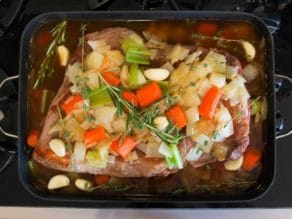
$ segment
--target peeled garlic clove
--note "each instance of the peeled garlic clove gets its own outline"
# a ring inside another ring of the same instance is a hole
[[[49,145],[50,149],[58,156],[60,157],[64,157],[66,155],[66,151],[65,144],[62,140],[58,139],[52,139],[51,141],[50,139]]]
[[[243,156],[241,156],[236,160],[229,160],[225,162],[224,161],[224,166],[226,170],[232,171],[236,171],[237,170],[242,166],[243,162]]]
[[[242,40],[240,41],[243,48],[244,49],[247,61],[252,61],[254,58],[256,54],[256,50],[254,46],[249,42],[247,41]]]
[[[93,186],[92,182],[89,181],[85,179],[76,179],[75,184],[75,186],[79,189],[83,191],[89,191]]]
[[[166,128],[168,126],[169,122],[165,116],[159,116],[155,118],[154,118],[153,122],[154,122],[155,127],[160,130],[162,130]]]
[[[70,184],[70,180],[67,176],[63,175],[55,175],[57,176],[53,176],[50,180],[47,187],[48,187],[49,190],[53,190],[65,187],[69,185]]]
[[[169,70],[162,68],[150,68],[152,69],[148,69],[144,71],[144,74],[147,79],[155,81],[161,81],[166,79],[166,77],[167,79],[170,73]]]
[[[61,45],[57,47],[57,52],[59,59],[60,65],[63,66],[67,66],[69,60],[70,52],[68,48],[62,45]]]

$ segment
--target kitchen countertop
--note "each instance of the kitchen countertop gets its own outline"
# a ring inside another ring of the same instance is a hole
[[[171,219],[182,218],[186,219],[190,218],[195,219],[199,218],[202,219],[234,219],[235,214],[237,219],[244,219],[248,216],[249,219],[257,219],[261,218],[270,219],[292,219],[292,209],[254,209],[252,210],[248,209],[242,210],[220,209],[207,209],[193,210],[189,209],[183,210],[165,210],[153,209],[143,210],[117,209],[93,209],[59,208],[34,208],[12,207],[0,207],[0,218],[6,219],[27,218],[32,219],[36,218],[49,219],[53,218],[56,219],[60,218],[65,219],[84,219],[82,218],[91,219],[112,219],[116,218],[123,219],[128,219],[137,218],[142,219],[146,218],[157,219],[165,219],[163,218]]]

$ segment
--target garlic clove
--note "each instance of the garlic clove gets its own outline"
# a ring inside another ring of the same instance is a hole
[[[250,42],[242,40],[240,40],[240,42],[245,52],[245,54],[247,61],[252,61],[255,57],[256,53],[256,49],[255,48]]]
[[[52,177],[49,182],[47,187],[48,187],[49,190],[53,190],[65,187],[69,185],[70,183],[70,179],[65,175],[56,175]]]
[[[66,155],[66,151],[65,144],[62,140],[58,139],[52,139],[51,141],[50,139],[49,145],[50,149],[58,156],[60,157],[64,157]]]
[[[150,68],[152,69],[148,69],[144,71],[144,74],[147,79],[155,81],[161,81],[167,79],[170,73],[169,70],[168,70],[164,68]]]
[[[76,179],[75,182],[75,186],[79,189],[83,191],[88,191],[93,187],[93,183],[85,179]]]
[[[169,122],[165,116],[159,116],[155,118],[154,118],[153,122],[154,122],[155,127],[160,130],[162,130],[166,128],[168,126]]]
[[[67,66],[69,60],[70,54],[70,52],[68,48],[63,45],[61,45],[57,47],[57,53],[59,58],[59,62],[61,66]]]
[[[224,166],[226,170],[232,171],[236,171],[237,170],[242,166],[243,162],[243,156],[241,156],[236,160],[229,160],[225,162],[224,161]]]

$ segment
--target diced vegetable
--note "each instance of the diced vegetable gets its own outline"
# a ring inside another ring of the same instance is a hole
[[[145,77],[150,80],[157,81],[162,81],[169,77],[170,72],[166,69],[162,68],[151,68],[144,71],[144,73]]]
[[[37,145],[39,136],[39,130],[35,129],[33,129],[29,134],[27,140],[27,144],[31,147],[33,148]]]
[[[198,87],[189,87],[184,90],[185,91],[181,97],[181,99],[179,99],[179,103],[187,107],[199,106],[201,102],[201,100],[198,94],[199,93],[203,91]],[[196,91],[199,89],[200,92]],[[208,84],[207,87],[208,89]],[[201,84],[200,82],[199,84]]]
[[[115,115],[117,111],[116,107],[112,106],[97,106],[99,107],[95,107],[94,110],[93,114],[95,119],[94,122],[95,124],[100,126],[100,125],[104,127],[105,128],[107,132],[112,133],[112,128],[111,124],[114,120]]]
[[[226,78],[224,74],[214,72],[210,74],[209,80],[211,84],[219,88],[221,88],[225,86],[226,82]]]
[[[69,116],[64,119],[65,123],[65,125],[62,133],[63,135],[63,139],[70,142],[81,141],[83,140],[83,136],[84,130],[85,129],[81,128],[80,124],[73,116]],[[67,120],[65,119],[68,118]]]
[[[52,177],[49,181],[48,186],[47,186],[49,190],[53,190],[65,187],[69,185],[70,183],[70,179],[65,175],[56,175]]]
[[[76,62],[71,65],[71,64],[68,65],[66,69],[65,76],[68,77],[69,81],[75,85],[76,87],[77,80],[75,80],[79,77],[81,77],[83,72],[82,71],[81,64],[78,62]]]
[[[93,40],[88,40],[87,43],[91,48],[93,50],[101,54],[104,54],[108,52],[109,50],[110,52],[111,47],[107,44],[105,40],[101,39],[102,40],[97,40],[91,41]]]
[[[103,62],[104,58],[104,56],[97,52],[93,51],[89,53],[85,58],[84,62],[87,69],[90,70],[92,69],[99,70],[99,69],[101,66]]]
[[[121,66],[124,62],[125,60],[123,55],[120,50],[111,50],[106,53],[106,58],[110,60],[111,66]]]
[[[196,107],[192,107],[188,108],[185,112],[187,119],[189,123],[194,123],[199,120],[199,115],[198,108]]]
[[[219,102],[221,96],[221,92],[220,89],[215,86],[211,87],[203,99],[201,104],[199,108],[199,114],[203,117],[207,119],[212,119],[212,116],[213,118],[217,106]]]
[[[155,117],[153,121],[154,125],[158,130],[162,130],[166,128],[167,127],[169,123],[166,117],[164,116],[157,116],[159,117]]]
[[[88,164],[95,167],[100,168],[105,168],[107,164],[109,150],[105,147],[102,148],[90,151],[88,151],[85,157]]]
[[[196,63],[191,67],[191,73],[190,71],[191,77],[191,81],[196,81],[204,77],[213,71],[213,67],[212,66],[209,62],[204,59],[203,61]]]
[[[243,169],[247,171],[252,171],[259,163],[261,159],[261,152],[255,149],[248,149],[244,154]]]
[[[197,90],[197,95],[198,93],[199,97],[203,98],[211,87],[212,87],[212,85],[209,80],[205,77],[202,78],[198,81],[197,81],[195,86]]]
[[[126,131],[126,120],[122,118],[118,118],[120,119],[115,119],[112,123],[112,127],[114,132],[119,133],[121,133]]]
[[[120,75],[121,85],[126,88],[128,88],[129,78],[130,78],[128,66],[127,65],[123,65],[122,69],[121,70]]]
[[[136,107],[140,106],[139,105],[138,99],[135,93],[130,91],[123,91],[122,94],[122,98],[124,99]]]
[[[92,90],[99,88],[100,84],[100,82],[99,73],[95,70],[89,70],[84,73],[84,78],[86,78],[86,80],[84,80],[89,89]]]
[[[203,134],[199,134],[194,137],[195,142],[197,143],[196,146],[197,148],[202,150],[202,151],[206,153],[210,153],[211,149],[212,149],[213,143],[209,137],[207,135]]]
[[[80,142],[76,142],[74,146],[74,150],[73,155],[74,161],[79,162],[80,162],[84,161],[86,153],[86,145],[84,143]]]
[[[158,84],[159,85],[161,89],[163,94],[166,94],[164,93],[168,92],[170,86],[169,81],[159,81]]]
[[[248,41],[240,40],[240,42],[245,52],[245,56],[247,61],[252,61],[254,58],[256,54],[256,50],[254,46],[249,42]]]
[[[138,97],[139,104],[142,108],[150,105],[161,98],[162,96],[162,92],[159,86],[156,82],[151,82],[136,91],[137,99]]]
[[[135,34],[131,34],[126,37],[122,38],[120,42],[122,48],[125,54],[129,48],[144,48],[144,45],[143,38],[139,36],[140,35],[133,33]]]
[[[217,24],[213,22],[200,22],[198,26],[198,28],[197,32],[200,34],[207,35],[207,36],[211,36],[215,34],[217,32],[218,28]]]
[[[173,169],[175,166],[175,162],[173,157],[165,157],[166,162],[169,169]]]
[[[229,160],[225,162],[224,161],[224,166],[226,170],[232,171],[236,171],[237,170],[242,166],[243,162],[243,156],[241,156],[236,160]]]
[[[183,162],[179,151],[176,145],[174,144],[170,144],[170,146],[169,146],[172,152],[172,159],[174,160],[175,164],[178,169],[182,169],[183,167]]]
[[[190,50],[185,48],[182,46],[178,44],[174,46],[174,47],[167,56],[166,58],[170,60],[171,64],[173,64],[186,58],[187,55],[189,54]]]
[[[132,151],[123,159],[127,162],[132,161],[139,159],[138,154],[137,155],[136,151]]]
[[[237,76],[238,76],[238,75],[241,70],[241,66],[235,65],[236,66],[226,65],[226,67],[225,74],[228,79],[231,79]]]
[[[205,61],[209,63],[213,68],[214,71],[220,73],[224,73],[226,69],[226,60],[225,56],[212,50],[211,50],[206,56],[203,61]]]
[[[166,157],[172,157],[172,152],[169,146],[167,145],[163,142],[162,142],[159,147],[159,153]]]
[[[120,84],[120,80],[117,76],[110,72],[105,72],[102,74],[104,78],[108,83],[112,85],[117,86]]]
[[[200,148],[196,146],[197,147],[195,147],[191,149],[190,150],[186,156],[186,160],[189,161],[195,161],[199,160],[203,153],[203,150]]]
[[[70,54],[70,52],[68,48],[63,45],[61,45],[57,47],[57,53],[59,58],[59,62],[61,66],[67,66],[69,60]]]
[[[143,74],[139,68],[138,64],[131,64],[129,68],[129,85],[131,89],[135,89],[142,85],[146,83],[146,80]]]
[[[134,48],[130,47],[132,48],[128,48],[126,54],[126,61],[130,63],[144,64],[146,65],[150,64],[150,58],[151,52],[152,51],[141,48]]]
[[[174,85],[178,84],[180,85],[185,79],[187,77],[190,70],[190,69],[189,65],[187,65],[183,62],[171,73],[170,78],[170,85]],[[191,81],[193,81],[192,79]]]
[[[124,158],[134,149],[137,143],[135,141],[133,137],[129,136],[125,136],[123,137],[119,137],[113,140],[113,141],[111,145],[111,149],[117,153]]]
[[[74,95],[72,96],[65,101],[61,106],[61,108],[67,115],[71,113],[74,108],[76,104],[82,101],[82,99],[81,95]]]
[[[94,90],[90,91],[89,96],[90,107],[95,107],[97,106],[106,104],[111,103],[111,98],[106,87],[102,87],[104,88],[98,88]]]
[[[97,185],[101,185],[106,184],[110,181],[110,177],[106,175],[97,175],[95,178],[95,182]]]
[[[181,106],[177,105],[173,106],[166,112],[166,114],[169,120],[173,122],[178,128],[182,128],[186,126],[188,122],[186,115]]]
[[[75,183],[75,185],[79,190],[86,191],[91,191],[89,190],[93,187],[93,183],[85,179],[78,179],[80,178],[76,179],[74,185]]]
[[[65,144],[61,139],[51,139],[49,143],[49,147],[56,155],[60,157],[64,157],[66,155],[66,151]]]
[[[201,50],[196,50],[196,51],[188,55],[185,59],[185,63],[188,64],[192,64],[193,62],[198,60],[200,55],[204,52]]]
[[[102,140],[106,137],[106,133],[104,128],[101,126],[100,126],[96,128],[85,132],[83,136],[84,137],[84,141],[86,145],[89,145],[95,142],[101,141]]]

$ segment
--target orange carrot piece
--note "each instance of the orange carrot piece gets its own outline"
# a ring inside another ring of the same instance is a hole
[[[107,175],[97,175],[95,178],[95,183],[98,185],[106,184],[110,181],[110,177]]]
[[[106,133],[104,128],[101,126],[100,126],[96,127],[96,128],[85,132],[83,136],[84,140],[84,142],[88,147],[92,146],[92,143],[97,142],[102,140],[106,137]]]
[[[177,105],[173,106],[166,112],[166,114],[169,120],[173,122],[178,128],[183,128],[188,123],[187,118],[181,106]]]
[[[122,139],[119,137],[113,140],[112,144],[111,145],[111,149],[117,153],[124,158],[134,149],[137,143],[135,141],[133,137],[129,136],[121,137],[124,139]]]
[[[111,72],[105,72],[102,74],[104,78],[108,83],[112,85],[117,86],[120,84],[120,79],[115,75]]]
[[[137,99],[138,97],[139,105],[142,107],[146,107],[150,105],[161,98],[162,96],[162,92],[160,86],[155,82],[151,82],[136,91]]]
[[[220,89],[215,86],[212,86],[207,92],[203,99],[199,108],[199,114],[203,117],[207,119],[212,119],[213,115],[214,117],[215,110],[219,102],[221,95],[221,93]]]
[[[73,110],[75,106],[78,102],[82,101],[82,97],[79,95],[76,95],[72,96],[65,101],[61,106],[61,108],[67,115]]]
[[[122,94],[122,98],[126,100],[126,101],[130,103],[136,107],[140,106],[139,105],[138,99],[135,93],[130,91],[123,91]]]
[[[200,22],[198,28],[198,33],[201,34],[209,36],[214,35],[217,31],[218,27],[216,23],[210,22]]]
[[[27,144],[31,147],[33,148],[37,145],[39,136],[39,131],[40,130],[34,129],[29,133],[29,135],[27,139]]]
[[[261,159],[261,152],[255,149],[249,149],[245,152],[244,157],[243,166],[242,166],[244,170],[249,171],[253,170],[259,163],[259,162]]]

